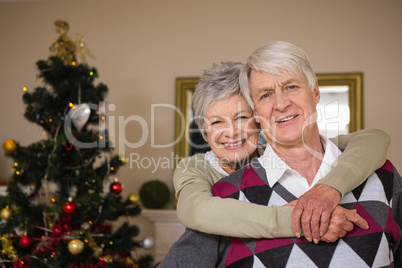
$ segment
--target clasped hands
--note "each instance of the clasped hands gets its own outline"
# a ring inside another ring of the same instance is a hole
[[[354,210],[346,209],[338,205],[342,195],[335,189],[329,186],[322,184],[318,184],[297,199],[284,206],[293,206],[295,207],[292,214],[292,225],[293,231],[297,237],[301,236],[302,231],[301,227],[303,228],[304,236],[309,242],[313,241],[317,244],[320,240],[326,242],[335,242],[338,238],[343,237],[354,228],[354,225],[366,230],[369,228],[368,223]]]

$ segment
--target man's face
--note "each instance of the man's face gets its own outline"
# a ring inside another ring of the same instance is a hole
[[[272,145],[272,142],[278,145],[290,146],[302,143],[310,138],[314,135],[318,134],[318,128],[315,122],[316,116],[316,105],[319,101],[320,95],[317,82],[313,92],[310,88],[307,80],[304,74],[292,75],[294,74],[284,73],[280,76],[276,76],[268,75],[262,72],[252,70],[250,74],[250,89],[255,108],[255,113],[256,119],[261,125],[262,130]],[[312,119],[314,119],[314,123],[310,123]]]

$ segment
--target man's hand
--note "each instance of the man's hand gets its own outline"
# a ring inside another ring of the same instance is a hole
[[[317,184],[311,189],[301,196],[300,196],[292,214],[292,227],[293,231],[298,238],[301,234],[301,229],[300,222],[302,226],[304,233],[306,239],[311,242],[313,239],[316,244],[321,239],[319,238],[326,233],[332,211],[336,208],[341,198],[341,194],[335,188],[322,184]]]
[[[362,218],[359,214],[357,214],[356,210],[349,210],[344,208],[340,206],[337,206],[331,215],[331,217],[327,232],[321,237],[321,241],[328,242],[335,242],[338,238],[343,237],[354,228],[354,224],[362,229],[367,230],[369,227],[367,221]]]

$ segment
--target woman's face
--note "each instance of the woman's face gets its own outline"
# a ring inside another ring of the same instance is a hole
[[[251,159],[245,159],[253,154],[257,147],[259,134],[260,131],[253,116],[253,113],[249,106],[244,98],[238,95],[234,95],[227,99],[212,103],[208,108],[205,117],[205,125],[207,140],[212,150],[216,154],[221,165],[225,163],[238,163],[243,160],[249,161]]]

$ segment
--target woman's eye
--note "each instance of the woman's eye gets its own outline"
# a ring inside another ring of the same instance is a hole
[[[293,90],[297,88],[297,86],[293,85],[289,86],[288,87],[289,90]]]
[[[216,125],[221,123],[223,121],[214,121],[210,124],[212,125]]]

